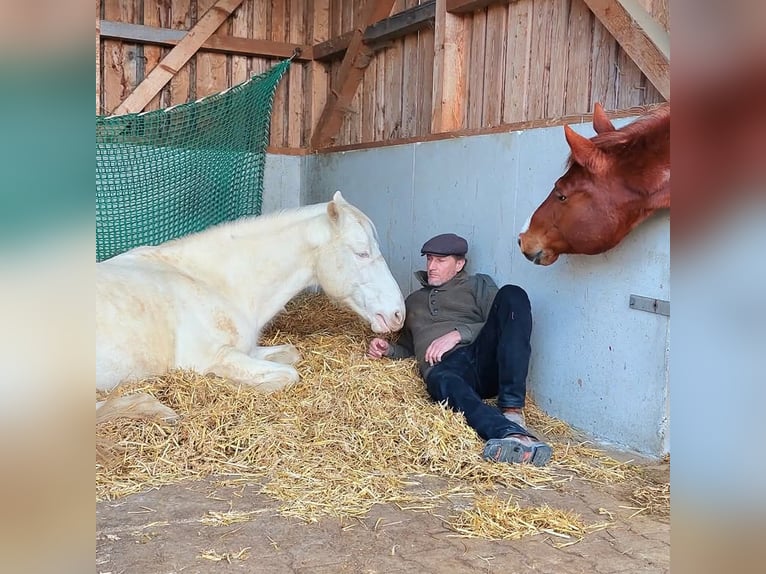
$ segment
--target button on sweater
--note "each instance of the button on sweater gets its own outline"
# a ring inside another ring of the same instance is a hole
[[[404,326],[398,342],[390,344],[387,356],[394,358],[415,357],[424,380],[431,367],[425,360],[425,352],[432,341],[453,330],[458,330],[461,340],[457,348],[470,344],[479,333],[485,322],[498,289],[492,278],[484,274],[469,275],[462,270],[453,279],[443,285],[436,287],[428,285],[426,271],[418,271],[415,275],[422,287],[409,295],[406,300],[406,317]]]

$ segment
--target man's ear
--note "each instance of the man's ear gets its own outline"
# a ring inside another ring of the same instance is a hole
[[[463,258],[457,258],[457,271],[459,272],[463,270],[467,261]]]

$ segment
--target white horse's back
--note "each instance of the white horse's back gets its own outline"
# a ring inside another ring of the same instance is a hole
[[[298,358],[297,351],[289,346],[268,349],[256,346],[261,329],[301,290],[317,283],[332,298],[346,304],[368,321],[376,333],[400,329],[404,321],[404,300],[379,250],[372,225],[367,217],[336,193],[332,202],[232,223],[159,246],[138,248],[97,265],[97,387],[108,391],[122,381],[162,374],[171,369],[184,368],[217,374],[237,382],[255,385],[267,391],[295,382],[299,376],[292,365]]]

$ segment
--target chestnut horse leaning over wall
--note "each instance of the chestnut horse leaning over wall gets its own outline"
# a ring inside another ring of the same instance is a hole
[[[299,380],[294,364],[300,357],[293,345],[259,346],[260,332],[291,298],[309,286],[319,285],[327,296],[347,306],[367,321],[375,333],[395,332],[403,326],[405,311],[403,296],[380,251],[375,230],[370,219],[336,192],[332,201],[259,217],[245,218],[159,245],[136,248],[97,264],[96,287],[96,389],[107,392],[123,381],[145,378],[179,368],[214,374],[270,393]],[[142,415],[173,419],[175,413],[149,396],[140,394],[111,399],[97,409],[97,421],[125,416],[142,419]]]
[[[517,242],[526,258],[536,264],[549,265],[555,262],[560,254],[600,254],[618,245],[631,230],[659,209],[670,208],[670,104],[665,104],[650,111],[629,125],[616,130],[599,103],[595,105],[593,125],[597,135],[589,139],[578,134],[566,124],[563,129],[571,151],[567,172],[556,181],[550,194],[531,216],[520,233]]]

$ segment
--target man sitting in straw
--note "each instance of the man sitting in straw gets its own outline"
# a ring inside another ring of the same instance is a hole
[[[407,296],[405,325],[397,344],[381,338],[371,339],[367,354],[372,358],[388,357],[397,359],[415,356],[430,396],[436,401],[445,401],[455,411],[462,412],[470,426],[486,441],[482,457],[495,461],[544,465],[551,459],[552,448],[527,431],[523,411],[525,402],[532,322],[530,302],[525,291],[516,285],[506,285],[499,289],[491,277],[483,274],[469,275],[464,271],[468,246],[465,239],[454,234],[442,234],[428,240],[420,251],[427,259],[427,270],[415,273],[423,287]],[[496,395],[499,410],[482,401]]]

